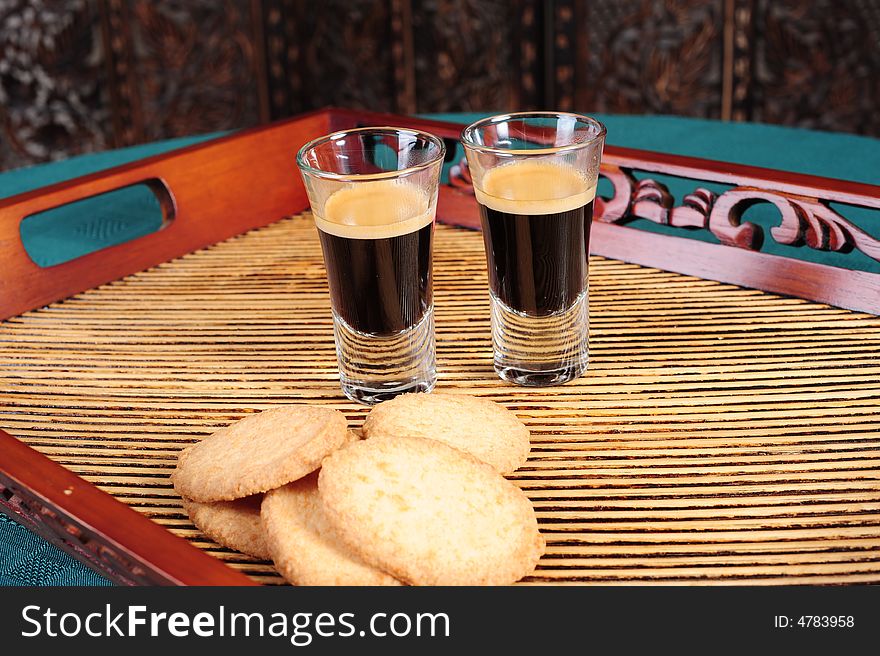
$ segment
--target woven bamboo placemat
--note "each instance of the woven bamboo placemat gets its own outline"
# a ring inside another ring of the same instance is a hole
[[[533,500],[549,547],[531,583],[880,583],[880,318],[595,257],[590,264],[591,365],[584,378],[558,388],[524,389],[502,383],[492,369],[488,300],[482,239],[478,233],[438,225],[435,254],[435,293],[440,389],[484,396],[506,405],[530,425],[533,443],[531,459],[513,478]],[[0,324],[0,426],[178,534],[264,583],[280,583],[270,566],[218,547],[192,527],[167,479],[179,449],[248,412],[300,401],[337,407],[359,426],[367,410],[346,400],[339,391],[325,277],[317,235],[308,215],[286,220]]]

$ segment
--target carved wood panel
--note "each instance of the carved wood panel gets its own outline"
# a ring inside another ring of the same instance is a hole
[[[3,0],[0,4],[0,168],[10,168],[52,159],[61,159],[77,153],[101,150],[112,144],[109,110],[98,14],[94,3],[83,0],[68,0],[57,2],[31,2],[27,0]]]
[[[332,104],[342,106],[390,111],[395,109],[395,95],[390,44],[392,29],[392,4],[385,0],[324,0],[319,3],[294,0],[263,0],[260,4],[264,22],[270,106],[272,117],[277,118]]]
[[[513,46],[517,4],[498,0],[414,0],[412,7],[417,108],[424,112],[471,111],[491,108],[504,109],[512,106],[518,64]]]
[[[556,105],[583,108],[593,111],[629,113],[666,113],[715,118],[720,117],[723,46],[723,0],[599,0],[584,3],[578,20],[565,21],[565,17],[556,17],[558,32],[569,34],[569,40],[581,39],[585,42],[581,59],[575,61],[575,80],[567,94],[562,78],[557,80],[563,92],[556,97]]]
[[[766,122],[806,126],[820,129],[858,132],[880,136],[880,3],[867,0],[816,0],[812,2],[793,0],[758,0],[755,37],[753,45],[754,60],[751,90],[752,104],[750,118]]]
[[[251,125],[260,121],[255,30],[249,3],[238,0],[108,0],[105,4],[106,20],[109,26],[107,39],[116,77],[113,92],[114,103],[121,113],[130,117],[128,121],[117,126],[117,143],[126,144]]]
[[[664,113],[738,120],[753,120],[880,135],[880,0],[356,0],[0,0],[0,170],[90,151],[182,135],[247,126],[330,104],[405,113],[550,108],[632,113]]]

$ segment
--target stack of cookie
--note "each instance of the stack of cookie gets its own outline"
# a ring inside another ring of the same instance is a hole
[[[219,544],[274,562],[276,568],[289,582],[304,585],[495,585],[511,583],[532,572],[545,547],[532,505],[519,488],[502,476],[524,464],[529,452],[529,431],[514,415],[491,401],[458,394],[403,395],[374,407],[363,426],[363,440],[349,430],[344,415],[333,409],[301,405],[280,407],[249,416],[181,452],[172,480],[193,523]]]

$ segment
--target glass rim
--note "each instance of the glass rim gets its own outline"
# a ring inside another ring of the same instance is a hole
[[[429,168],[444,160],[446,152],[446,147],[443,139],[427,132],[411,128],[388,126],[369,126],[339,130],[311,140],[302,146],[296,154],[296,163],[301,172],[327,179],[347,181],[358,181],[391,179]],[[411,134],[423,138],[438,147],[438,153],[425,162],[401,169],[372,173],[338,173],[313,167],[304,160],[305,153],[323,144],[346,135],[356,133],[369,133],[367,132],[388,133],[398,134],[403,133]]]
[[[586,115],[571,112],[555,111],[524,111],[495,115],[481,119],[469,125],[462,130],[460,137],[462,145],[470,150],[487,153],[507,155],[543,155],[576,150],[588,147],[605,138],[607,131],[605,125],[596,119]],[[518,118],[522,119],[531,118],[549,118],[552,117],[571,117],[597,128],[596,134],[584,141],[576,142],[559,146],[549,146],[544,148],[524,149],[503,148],[476,143],[469,135],[486,126],[503,123]]]

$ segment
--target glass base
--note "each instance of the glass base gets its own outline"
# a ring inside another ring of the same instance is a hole
[[[588,369],[585,361],[582,366],[568,367],[545,371],[532,371],[510,367],[499,366],[496,362],[495,369],[500,378],[507,381],[521,386],[534,387],[540,387],[560,385],[579,377]]]
[[[432,391],[436,383],[436,379],[428,381],[423,381],[415,382],[409,385],[399,387],[378,389],[369,389],[361,385],[348,383],[342,379],[341,384],[341,388],[346,397],[357,402],[368,405],[374,405],[392,399],[400,394],[415,393],[427,393]]]
[[[546,386],[559,385],[581,376],[588,367],[588,295],[585,290],[568,309],[551,315],[536,317],[512,309],[492,294],[491,299],[495,370],[502,379],[523,386]]]
[[[433,308],[430,308],[419,322],[408,329],[389,335],[380,335],[360,332],[354,329],[334,313],[334,328],[341,387],[344,394],[350,399],[363,404],[372,405],[405,393],[431,392],[436,382],[435,346]]]

